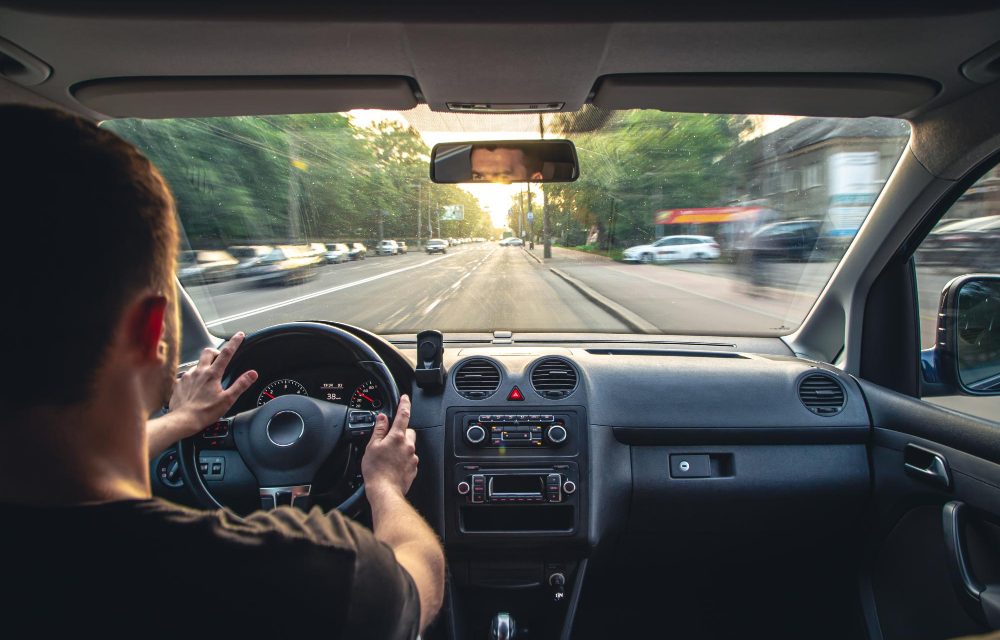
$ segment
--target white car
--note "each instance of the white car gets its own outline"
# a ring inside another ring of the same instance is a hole
[[[637,262],[648,263],[674,261],[719,259],[720,255],[719,245],[712,236],[686,235],[677,235],[660,238],[651,244],[631,247],[623,251],[623,260],[627,262]]]
[[[395,240],[383,240],[378,245],[376,251],[377,255],[399,255],[399,247]]]
[[[525,242],[521,239],[516,237],[509,237],[500,241],[499,244],[501,246],[523,246]]]

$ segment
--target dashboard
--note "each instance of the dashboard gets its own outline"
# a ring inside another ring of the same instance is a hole
[[[762,543],[798,535],[835,545],[844,528],[861,516],[870,482],[865,446],[872,428],[858,383],[833,367],[794,357],[780,341],[757,339],[633,346],[601,344],[447,344],[442,361],[447,372],[441,389],[415,385],[416,343],[401,341],[397,346],[361,330],[355,330],[384,360],[400,390],[413,398],[410,425],[416,432],[420,470],[407,497],[441,537],[449,562],[457,637],[473,637],[498,607],[512,610],[541,637],[557,637],[580,592],[588,561],[606,550],[659,553],[670,540],[681,547],[704,542],[706,533],[719,538],[747,536]],[[255,350],[252,364],[260,378],[231,409],[232,414],[257,408],[285,395],[297,394],[358,409],[379,411],[387,401],[385,390],[343,350],[328,342],[291,338]],[[177,464],[170,450],[153,463],[158,495],[187,503],[186,486],[170,482]],[[200,461],[211,472],[218,463],[226,474],[245,473],[233,452],[221,447]],[[354,442],[354,455],[363,455],[363,442]],[[251,494],[245,507],[258,508]]]
[[[271,369],[266,380],[262,374],[257,383],[246,392],[234,406],[234,413],[260,406],[280,396],[295,394],[308,396],[321,400],[349,406],[356,409],[379,411],[385,406],[386,397],[381,385],[362,369],[349,365],[327,365],[307,368]]]

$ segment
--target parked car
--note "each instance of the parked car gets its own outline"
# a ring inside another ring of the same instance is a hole
[[[314,255],[321,258],[321,261],[325,261],[325,256],[328,250],[325,244],[317,242],[305,245],[305,251],[307,254]]]
[[[407,254],[408,248],[406,242],[402,240],[396,241],[398,248],[398,252],[401,254]]]
[[[350,245],[350,249],[348,253],[348,258],[353,261],[356,260],[364,260],[367,255],[367,247],[363,243],[355,242]]]
[[[816,248],[820,235],[822,222],[818,220],[793,220],[768,224],[763,226],[752,234],[747,244],[747,250],[753,252],[754,259],[804,261],[809,260]]]
[[[398,244],[393,240],[381,240],[377,246],[376,251],[376,255],[397,255],[399,252]]]
[[[519,238],[515,237],[509,237],[499,241],[499,246],[523,246],[524,244],[523,240]]]
[[[315,278],[318,272],[317,267],[322,263],[323,258],[315,253],[312,247],[297,245],[281,245],[275,247],[270,253],[262,258],[253,273],[256,278],[257,285],[269,285],[273,284],[286,285],[301,283]]]
[[[346,262],[350,259],[349,255],[350,249],[345,243],[329,243],[325,245],[327,250],[325,254],[325,259],[328,264],[334,264]]]
[[[253,267],[258,263],[260,259],[271,251],[274,247],[267,245],[240,245],[228,247],[228,253],[240,262],[234,268],[234,277],[239,278],[245,277],[249,275]]]
[[[425,246],[427,254],[439,253],[443,254],[447,253],[448,245],[446,240],[436,238],[434,239],[430,239]]]
[[[178,271],[177,275],[182,285],[187,286],[201,285],[228,280],[234,277],[234,268],[239,264],[238,260],[226,251],[218,250],[192,250],[181,252],[178,258]]]
[[[627,262],[639,262],[646,263],[676,261],[718,259],[721,254],[719,246],[713,237],[696,235],[676,235],[661,238],[650,244],[629,247],[623,253],[623,260]]]
[[[994,259],[1000,249],[1000,215],[991,215],[939,224],[924,240],[917,255],[918,262],[925,265],[939,265],[960,264],[989,269],[992,265],[990,258]]]

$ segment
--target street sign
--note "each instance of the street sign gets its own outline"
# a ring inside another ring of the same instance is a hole
[[[440,220],[443,221],[459,221],[464,220],[464,205],[444,205]]]
[[[533,211],[528,211],[527,214],[527,222],[532,223],[534,219],[534,215]]]

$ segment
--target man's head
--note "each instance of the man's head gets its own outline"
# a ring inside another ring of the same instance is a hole
[[[543,179],[541,162],[532,155],[525,153],[523,149],[493,145],[480,145],[473,148],[471,155],[472,181],[479,182],[510,183],[515,182],[538,181]]]
[[[179,338],[174,273],[178,240],[173,201],[165,182],[152,164],[131,145],[89,121],[54,110],[9,105],[0,107],[0,177],[4,232],[8,251],[4,287],[7,299],[2,317],[6,362],[0,382],[0,398],[9,415],[26,415],[36,410],[60,410],[86,406],[101,385],[131,381],[143,403],[151,408],[168,399],[176,368]]]

